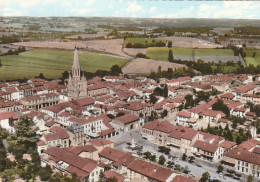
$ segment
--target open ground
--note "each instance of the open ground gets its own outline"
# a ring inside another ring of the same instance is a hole
[[[246,55],[245,59],[247,67],[248,66],[251,64],[255,66],[260,65],[260,49],[245,49]],[[255,53],[255,55],[253,58],[253,54]]]
[[[192,56],[192,54],[197,55],[213,55],[211,56],[218,55],[233,55],[233,51],[230,49],[200,49],[182,48],[171,48],[173,55],[179,55],[188,56]],[[170,48],[164,47],[151,47],[146,50],[146,53],[149,58],[157,60],[168,60],[168,56]]]
[[[10,80],[27,78],[31,78],[37,76],[42,72],[46,78],[60,78],[62,74],[65,70],[69,70],[72,63],[73,57],[73,50],[40,49],[32,49],[32,50],[15,55],[2,56],[1,58],[3,66],[0,69],[0,80]],[[93,53],[79,52],[79,57],[82,69],[89,72],[93,72],[97,70],[109,70],[112,66],[116,64],[122,66],[128,62],[128,60],[115,57],[98,54]]]

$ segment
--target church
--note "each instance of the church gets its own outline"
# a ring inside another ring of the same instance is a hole
[[[73,61],[71,69],[69,73],[68,86],[67,84],[68,95],[70,98],[71,99],[76,99],[89,96],[88,95],[87,80],[81,68],[79,61],[78,52],[77,48],[75,48],[74,53]]]

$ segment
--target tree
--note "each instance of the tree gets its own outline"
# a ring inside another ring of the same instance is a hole
[[[106,179],[106,182],[117,182],[117,179],[114,177],[110,177]]]
[[[150,158],[151,161],[155,162],[156,160],[156,155],[151,155]]]
[[[168,60],[169,62],[173,62],[174,57],[173,56],[172,50],[170,48],[168,56]]]
[[[164,165],[165,161],[167,160],[165,158],[162,154],[159,158],[159,164]]]
[[[195,158],[194,156],[190,156],[189,158],[189,162],[192,163],[194,162]]]
[[[217,171],[217,173],[219,173],[223,172],[224,168],[222,165],[219,165]]]
[[[200,180],[200,182],[206,182],[210,179],[210,175],[209,172],[204,172],[202,175],[202,176]]]
[[[227,115],[225,116],[230,116],[230,112],[229,108],[225,105],[223,101],[219,99],[217,102],[212,105],[212,109],[215,110],[221,111]]]
[[[122,72],[121,68],[117,65],[113,65],[111,68],[110,72],[112,76],[120,76],[118,75],[123,73]]]
[[[249,175],[247,179],[247,182],[252,182],[254,178],[254,176],[250,175]]]
[[[187,157],[188,156],[184,153],[183,152],[182,160],[185,161],[186,161]]]
[[[166,97],[164,98],[168,97],[168,87],[166,83],[164,86],[163,93],[163,97]]]
[[[172,46],[172,41],[169,41],[168,44],[168,48],[171,48]]]
[[[238,145],[242,143],[242,141],[239,135],[238,135],[236,139],[236,142]]]
[[[150,103],[151,103],[155,104],[157,101],[158,100],[155,95],[151,94],[150,97]]]
[[[0,67],[2,67],[2,63],[0,59]]]
[[[44,73],[40,73],[38,77],[38,78],[45,79],[44,75],[42,74]]]

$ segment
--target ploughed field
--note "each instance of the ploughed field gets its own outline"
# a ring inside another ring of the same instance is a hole
[[[74,52],[71,50],[42,49],[41,49],[32,49],[32,50],[15,55],[2,56],[1,58],[3,67],[0,67],[0,80],[10,80],[27,78],[31,78],[37,76],[41,73],[47,78],[60,78],[65,70],[70,70],[71,65],[73,60],[73,56]],[[126,64],[128,60],[110,56],[93,53],[79,52],[79,58],[82,70],[90,72],[94,72],[97,70],[110,70],[111,67],[116,64],[122,66]]]
[[[246,54],[245,61],[247,66],[249,66],[251,64],[255,66],[260,65],[260,49],[245,49]]]
[[[226,61],[221,59],[225,59],[231,61],[236,61],[236,57],[234,56],[233,55],[233,50],[229,49],[201,49],[183,48],[172,48],[171,49],[173,53],[174,59],[192,60],[193,55],[198,59],[203,59],[204,58],[208,60],[204,60],[204,61],[216,59],[216,61],[222,60],[222,62],[225,62]],[[146,54],[149,58],[157,60],[163,60],[167,61],[168,60],[169,50],[170,48],[164,47],[151,47],[146,50]]]

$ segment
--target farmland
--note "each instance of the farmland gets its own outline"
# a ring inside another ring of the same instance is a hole
[[[123,43],[123,39],[114,39],[110,40],[100,40],[80,41],[70,41],[66,42],[56,41],[39,41],[23,42],[13,43],[13,45],[20,46],[30,47],[37,48],[51,48],[64,49],[68,49],[72,50],[77,46],[78,48],[91,50],[95,51],[100,51],[117,55],[128,58],[130,58],[129,56],[125,54],[122,50]]]
[[[137,58],[122,68],[122,72],[125,74],[139,74],[144,73],[148,74],[152,72],[156,72],[158,71],[158,67],[161,66],[161,70],[164,71],[168,70],[168,68],[172,68],[174,70],[179,68],[186,67],[185,65],[173,63],[162,61],[157,61],[149,59]]]
[[[14,55],[2,56],[1,58],[3,66],[0,69],[0,80],[12,80],[16,79],[29,78],[37,76],[42,72],[46,78],[57,78],[61,77],[61,73],[65,71],[70,69],[72,63],[73,57],[73,50],[66,50],[44,49],[33,49],[27,52],[24,52],[18,55]],[[102,70],[110,70],[111,66],[117,64],[121,66],[127,63],[128,61],[124,59],[103,55],[91,53],[79,52],[79,57],[82,69],[89,72],[93,72],[99,69]]]
[[[255,66],[260,65],[260,50],[258,49],[246,49],[244,50],[246,53],[245,61],[247,66],[249,66],[251,64]],[[255,52],[255,56],[253,58],[253,55]]]
[[[150,47],[148,46],[156,43],[162,42],[164,43],[165,41],[161,39],[145,38],[128,38],[124,40],[124,45],[126,46],[127,43],[131,43],[132,45],[137,44],[141,44],[147,47]]]
[[[173,55],[179,55],[188,56],[192,56],[192,54],[197,55],[233,55],[233,51],[230,49],[200,49],[182,48],[171,48]],[[147,56],[151,58],[151,59],[160,60],[168,60],[169,48],[165,47],[156,47],[152,48],[148,48],[146,51]]]

